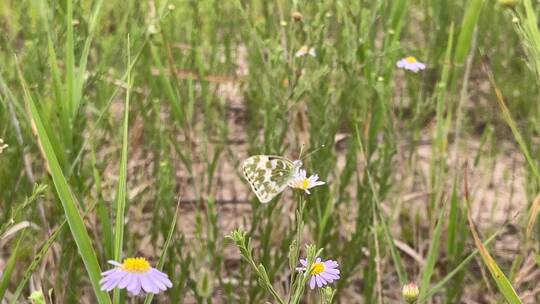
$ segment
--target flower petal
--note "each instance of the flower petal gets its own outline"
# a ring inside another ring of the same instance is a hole
[[[336,275],[339,275],[340,272],[339,269],[327,268],[325,271],[325,272]]]
[[[107,276],[119,270],[117,268],[113,268],[113,269],[108,270],[101,273],[102,276]]]
[[[167,288],[163,289],[171,288],[173,284],[172,283],[169,278],[168,275],[156,269],[152,269],[151,273],[155,276],[155,278],[164,284]]]
[[[131,282],[133,280],[135,275],[130,273],[126,273],[128,274],[122,278],[123,279],[119,281],[118,287],[122,289],[127,287]]]
[[[159,289],[154,283],[148,275],[149,274],[144,274],[140,276],[141,285],[145,292],[149,293],[153,293],[155,294],[159,293]]]
[[[142,289],[140,281],[140,275],[136,274],[138,275],[134,275],[132,280],[126,289],[132,294],[134,295],[138,295]]]
[[[154,273],[150,272],[148,275],[148,276],[152,281],[158,288],[161,292],[161,290],[163,291],[167,289],[167,288],[163,282],[161,281],[161,277],[158,275]]]
[[[317,287],[321,288],[322,287],[325,285],[323,281],[319,275],[316,275],[315,278],[316,279]]]
[[[118,267],[122,266],[122,264],[113,260],[109,260],[108,263]]]
[[[102,286],[102,290],[109,291],[117,287],[122,279],[126,276],[127,276],[127,273],[122,271],[119,271],[119,272],[108,277],[106,282],[104,282]]]
[[[324,265],[329,268],[335,268],[339,267],[339,265],[336,261],[330,260],[328,260],[324,262]]]

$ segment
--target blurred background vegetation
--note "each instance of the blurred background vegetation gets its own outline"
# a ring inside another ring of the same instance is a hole
[[[495,275],[487,257],[476,250],[487,249],[523,303],[538,303],[540,298],[537,212],[540,208],[538,167],[540,120],[540,38],[536,16],[540,7],[535,1],[453,0],[271,0],[129,0],[125,1],[29,0],[1,0],[0,5],[0,137],[8,145],[0,155],[0,266],[5,271],[0,282],[0,295],[7,304],[23,301],[36,289],[51,294],[55,303],[96,303],[91,279],[116,256],[146,256],[156,265],[160,258],[175,287],[155,299],[167,303],[263,303],[268,299],[240,258],[237,250],[223,238],[236,227],[243,226],[254,240],[256,258],[265,265],[278,291],[287,287],[287,249],[294,235],[294,203],[288,191],[269,205],[261,205],[241,177],[239,162],[252,154],[271,154],[297,158],[301,148],[325,147],[306,160],[307,169],[329,183],[309,196],[305,219],[305,241],[326,249],[322,255],[340,262],[342,277],[336,285],[339,303],[399,303],[402,284],[415,280],[421,288],[421,303],[512,303],[510,289]],[[396,61],[411,54],[427,64],[427,70],[417,74],[396,69]],[[475,241],[466,214],[477,226],[481,241],[490,241],[485,248]],[[302,46],[314,47],[317,56],[294,56]],[[126,221],[123,233],[115,225],[117,217]],[[468,200],[463,190],[468,176]],[[96,292],[99,302],[107,297]]]

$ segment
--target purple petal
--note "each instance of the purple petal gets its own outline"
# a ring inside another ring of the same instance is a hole
[[[157,279],[164,284],[167,288],[171,288],[172,287],[172,283],[169,278],[168,275],[156,269],[152,269],[151,271],[152,275],[153,273]]]
[[[330,260],[328,260],[324,262],[324,266],[325,264],[326,268],[330,268],[333,269],[339,267],[339,265],[336,261]]]
[[[163,290],[172,287],[172,283],[169,279],[168,275],[154,268],[152,268],[150,272],[150,274],[154,280],[158,281],[162,284],[166,286],[168,288],[163,288]]]
[[[321,258],[319,257],[317,257],[315,262],[317,263],[321,262]]]
[[[140,276],[141,285],[145,292],[149,293],[153,293],[155,294],[159,293],[159,289],[152,281],[148,274],[144,274]]]
[[[110,291],[111,290],[118,286],[119,282],[128,274],[126,272],[119,270],[117,271],[119,272],[114,273],[107,277],[103,279],[102,290]]]
[[[118,270],[117,268],[113,268],[113,269],[108,270],[101,273],[102,276],[106,276],[113,273]]]
[[[122,289],[127,287],[131,282],[134,278],[134,274],[129,273],[119,282],[118,287]]]
[[[101,288],[102,291],[107,291],[107,292],[113,289],[117,286],[118,282],[119,281],[114,280],[110,280],[102,285]]]
[[[123,277],[127,275],[125,272],[120,272],[119,274],[115,274],[108,277],[105,283],[103,281],[102,290],[109,291],[117,287],[121,279],[123,279]]]
[[[307,263],[306,259],[300,259],[300,263],[305,267],[307,267]]]
[[[319,275],[325,280],[331,283],[332,282],[335,280],[339,279],[339,276],[328,273],[323,273]]]
[[[99,285],[100,283],[101,290],[105,290],[107,288],[103,288],[107,285],[110,284],[112,280],[110,280],[112,279],[108,277],[106,278],[102,278],[104,279],[100,280]]]
[[[315,277],[317,285],[317,287],[322,288],[320,287],[324,286],[324,284],[320,276],[318,275],[315,276]]]
[[[140,293],[141,289],[141,285],[139,275],[133,275],[133,279],[127,287],[127,289],[130,293],[134,295],[138,295]]]
[[[128,291],[134,289],[136,286],[137,288],[137,283],[139,283],[139,281],[138,274],[132,274],[128,284],[127,283],[126,288]]]
[[[312,276],[310,280],[310,288],[313,289],[315,288],[316,280],[315,281],[315,276]]]
[[[155,286],[157,286],[159,290],[166,290],[167,288],[161,281],[161,280],[160,276],[155,274],[151,272],[148,274],[148,278],[153,282]]]
[[[335,275],[339,275],[340,272],[339,269],[335,269],[327,268],[325,271],[325,273],[333,274]]]
[[[152,268],[150,272],[150,273],[155,274],[161,277],[168,278],[168,275],[154,268]]]

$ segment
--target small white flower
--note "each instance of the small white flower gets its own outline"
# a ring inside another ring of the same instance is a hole
[[[326,183],[322,181],[317,180],[319,179],[318,175],[312,175],[308,178],[306,174],[306,170],[300,169],[296,175],[293,178],[289,184],[289,187],[302,190],[306,192],[308,194],[310,194],[309,188],[310,189],[317,186],[323,185]]]
[[[399,60],[396,64],[398,68],[403,68],[401,69],[409,70],[416,73],[417,72],[426,68],[426,65],[423,63],[418,61],[415,57],[411,56]]]
[[[5,149],[9,146],[6,144],[4,144],[4,142],[2,138],[0,138],[0,155],[4,150]]]
[[[295,53],[295,57],[300,58],[298,57],[303,57],[307,55],[314,57],[316,56],[316,52],[314,48],[312,46],[311,48],[306,45],[304,45]]]

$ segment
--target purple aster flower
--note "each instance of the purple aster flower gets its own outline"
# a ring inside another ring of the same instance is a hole
[[[411,56],[409,56],[398,61],[396,65],[400,68],[407,70],[409,70],[416,73],[417,72],[426,68],[426,65],[423,63],[418,61],[415,57]]]
[[[310,194],[309,188],[310,189],[317,186],[319,186],[325,184],[325,182],[317,180],[319,179],[318,175],[312,175],[309,177],[307,177],[306,170],[300,169],[298,172],[292,179],[289,183],[289,186],[293,188],[303,190],[308,194]]]
[[[323,262],[321,258],[317,258],[311,266],[309,273],[311,277],[309,284],[311,289],[313,289],[316,287],[321,288],[326,285],[340,278],[340,272],[338,268],[339,266],[337,262],[332,260],[327,260]],[[301,271],[306,271],[307,263],[306,259],[299,259],[303,267],[296,268]]]
[[[112,265],[116,266],[116,268],[103,272],[101,282],[100,280],[101,289],[108,292],[115,288],[126,289],[133,295],[138,295],[142,292],[157,294],[173,286],[171,282],[166,274],[150,266],[149,262],[144,258],[138,257],[136,258],[127,258],[121,263],[114,261],[107,261]]]

